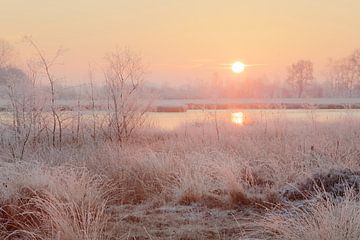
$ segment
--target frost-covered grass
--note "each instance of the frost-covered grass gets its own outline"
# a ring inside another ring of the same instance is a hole
[[[292,208],[280,211],[274,211],[265,215],[265,217],[255,222],[256,223],[249,223],[254,230],[248,236],[257,239],[283,239],[296,240],[301,239],[308,240],[317,239],[338,240],[342,239],[351,240],[359,239],[360,233],[360,211],[359,196],[353,196],[350,191],[341,202],[331,198],[323,199],[310,204],[306,207],[292,207]]]
[[[14,161],[8,156],[6,146],[1,150],[0,175],[0,238],[5,239],[168,239],[236,239],[253,237],[267,239],[356,239],[359,234],[359,203],[356,197],[349,197],[342,201],[329,199],[314,203],[307,208],[293,209],[291,205],[282,203],[280,192],[293,186],[316,173],[334,169],[360,170],[360,122],[349,119],[331,123],[319,123],[315,120],[293,121],[280,118],[258,124],[241,126],[218,122],[218,134],[214,122],[183,126],[175,131],[167,132],[155,129],[143,129],[125,143],[107,142],[64,143],[61,149],[38,144],[27,151],[22,161]],[[331,225],[343,231],[331,232]]]

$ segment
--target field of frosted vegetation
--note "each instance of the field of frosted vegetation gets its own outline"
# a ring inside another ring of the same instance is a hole
[[[299,120],[288,119],[280,114],[277,118],[251,124],[237,124],[219,121],[215,118],[201,122],[185,124],[170,132],[148,126],[138,127],[131,136],[121,141],[111,141],[100,127],[93,128],[92,121],[82,121],[77,131],[69,125],[63,125],[61,145],[57,134],[54,145],[50,133],[33,131],[27,135],[21,135],[24,129],[9,131],[10,126],[2,123],[0,175],[0,239],[55,239],[68,240],[83,239],[90,240],[115,239],[358,239],[360,235],[360,212],[359,195],[360,173],[360,122],[349,115],[333,122],[318,122],[316,117]]]

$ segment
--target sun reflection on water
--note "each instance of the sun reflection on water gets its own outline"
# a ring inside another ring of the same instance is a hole
[[[231,122],[233,122],[233,123],[238,125],[242,125],[244,124],[244,120],[245,116],[243,112],[234,112],[236,113],[232,113],[231,116]]]

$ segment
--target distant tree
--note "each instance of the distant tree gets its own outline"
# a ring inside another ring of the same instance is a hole
[[[28,80],[28,77],[24,71],[16,67],[6,66],[8,67],[4,67],[0,68],[0,85],[4,85],[13,84],[11,83],[15,81],[20,82],[24,82]]]
[[[0,39],[0,84],[1,90],[0,97],[4,97],[8,95],[8,90],[15,87],[24,86],[29,83],[30,80],[25,72],[21,69],[15,66],[12,62],[13,55],[14,49],[11,44],[5,41]]]
[[[293,90],[297,92],[297,97],[301,98],[305,90],[312,82],[314,78],[313,73],[313,63],[310,61],[305,60],[301,60],[296,63],[292,64],[288,69],[288,73],[287,82],[292,88]]]
[[[340,94],[349,96],[353,96],[354,92],[360,88],[360,49],[355,49],[353,53],[346,57],[342,59],[333,61],[330,62],[329,67],[330,79],[332,82],[333,87],[337,94]]]
[[[6,42],[8,41],[2,40],[0,38],[0,68],[4,68],[9,66],[10,65],[10,61],[12,57],[13,53],[13,48],[10,43]]]
[[[13,69],[9,69],[10,67],[10,61],[12,57],[13,53],[13,49],[11,45],[7,42],[5,40],[1,40],[0,38],[0,85],[5,85],[11,76],[14,72]]]

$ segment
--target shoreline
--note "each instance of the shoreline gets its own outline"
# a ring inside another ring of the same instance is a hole
[[[188,110],[228,110],[235,109],[233,110],[250,109],[360,109],[360,98],[280,98],[264,99],[162,99],[154,101],[148,112],[185,112]],[[103,100],[97,100],[94,109],[86,100],[79,104],[76,100],[57,100],[57,107],[58,111],[67,111],[71,112],[82,111],[107,111],[107,102]],[[0,101],[0,112],[8,112],[10,108],[9,102],[2,100],[4,101]]]

